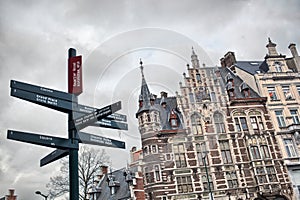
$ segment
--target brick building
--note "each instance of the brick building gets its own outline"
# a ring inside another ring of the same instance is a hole
[[[263,97],[267,98],[266,105],[269,111],[272,123],[274,125],[275,137],[277,138],[279,146],[283,154],[283,165],[287,167],[293,186],[294,193],[297,199],[300,199],[300,154],[299,149],[300,139],[299,135],[300,127],[299,113],[300,99],[300,74],[299,76],[300,67],[299,56],[295,44],[290,44],[289,48],[293,57],[288,58],[284,55],[277,53],[276,44],[269,39],[268,43],[266,46],[268,51],[264,59],[265,60],[253,61],[237,61],[233,52],[228,52],[221,60],[221,65],[233,71]]]
[[[180,82],[180,92],[174,97],[169,97],[164,91],[159,98],[150,92],[143,73],[143,66],[141,62],[142,84],[138,110],[136,116],[138,120],[142,143],[142,154],[135,164],[144,176],[144,182],[145,198],[157,200],[178,199],[194,200],[205,199],[292,199],[292,188],[282,156],[269,113],[266,107],[267,98],[261,96],[228,68],[221,68],[200,66],[198,58],[193,49],[191,59],[192,66],[187,65],[187,73],[183,74],[184,83]],[[135,149],[132,153],[141,152]]]

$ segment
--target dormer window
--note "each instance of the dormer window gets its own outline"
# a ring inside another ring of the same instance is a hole
[[[229,72],[226,76],[226,82],[229,83],[227,82],[232,82],[233,84],[233,78],[231,74]]]
[[[275,71],[278,72],[282,72],[282,67],[280,62],[276,62],[274,63],[275,69]]]
[[[249,97],[250,97],[250,90],[247,84],[243,82],[240,87],[241,92],[243,93],[246,98]]]
[[[174,111],[173,109],[170,114],[170,120],[169,118],[170,124],[172,129],[174,129],[178,128],[178,118],[175,112]]]
[[[229,97],[234,97],[234,89],[233,82],[228,82],[226,85],[226,89],[228,93]]]

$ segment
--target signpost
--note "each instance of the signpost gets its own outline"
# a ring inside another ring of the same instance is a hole
[[[78,155],[79,143],[84,143],[94,145],[125,149],[125,142],[116,140],[79,131],[89,126],[95,126],[105,128],[124,130],[128,130],[127,119],[126,115],[119,114],[115,112],[121,109],[121,103],[120,101],[99,109],[79,104],[78,103],[78,97],[82,92],[82,56],[76,56],[76,49],[69,49],[68,70],[68,93],[52,89],[12,80],[10,84],[11,90],[11,96],[15,97],[68,114],[68,139],[41,134],[23,132],[12,130],[7,130],[7,138],[13,140],[39,145],[57,149],[40,160],[40,166],[44,166],[50,163],[69,155],[69,170],[70,192],[70,200],[79,200],[78,163]]]

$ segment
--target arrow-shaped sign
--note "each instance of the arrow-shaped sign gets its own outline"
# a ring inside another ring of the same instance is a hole
[[[21,90],[30,92],[47,96],[54,98],[72,102],[75,98],[73,97],[76,97],[72,94],[48,88],[30,84],[14,80],[11,80],[10,87],[15,89],[19,89]]]
[[[83,132],[78,132],[80,142],[86,144],[97,145],[110,147],[119,148],[125,149],[125,142],[112,139],[104,137],[91,134]]]
[[[45,135],[37,134],[33,133],[19,132],[21,131],[8,130],[7,133],[7,138],[10,139],[23,142],[39,145],[49,147],[61,149],[78,149],[78,144],[75,144],[71,143],[71,140],[63,138],[56,137]]]
[[[76,110],[74,110],[74,112],[78,112],[87,114],[90,113],[94,112],[99,108],[96,108],[84,105],[78,104]],[[127,122],[127,118],[126,115],[116,113],[112,113],[112,114],[104,118],[111,120],[126,122]]]
[[[57,150],[55,150],[40,160],[40,167],[44,166],[59,159],[64,157],[68,155],[69,155],[69,150],[55,149]]]
[[[90,125],[92,126],[99,127],[108,128],[120,130],[128,130],[128,125],[127,123],[123,123],[109,120],[105,119],[102,119]]]
[[[79,138],[79,142],[81,143],[94,145],[111,147],[116,148],[120,148],[125,149],[125,142],[112,139],[87,133],[83,132],[79,132],[78,134]],[[66,156],[69,154],[69,151],[67,150],[56,149],[56,150],[52,152],[40,160],[40,165],[41,167],[46,165],[57,160]]]
[[[27,91],[14,88],[12,88],[11,91],[11,96],[15,97],[35,103],[39,105],[43,106],[59,111],[67,113],[71,111],[72,109],[72,102],[44,95],[30,92]]]
[[[80,117],[76,119],[74,119],[74,126],[76,126],[71,128],[77,128],[75,129],[80,130],[86,127],[91,125],[99,120],[103,119],[104,118],[121,109],[121,101],[115,103],[97,110],[93,112]]]
[[[15,97],[43,106],[59,111],[67,113],[71,112],[89,114],[101,109],[79,104],[73,101],[77,99],[72,94],[48,88],[30,84],[17,81],[11,79],[10,87],[11,85],[11,96]],[[116,113],[112,113],[112,114],[105,117],[105,119],[126,122],[127,120],[126,115]]]

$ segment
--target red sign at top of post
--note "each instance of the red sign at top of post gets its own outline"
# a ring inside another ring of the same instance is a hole
[[[78,95],[82,93],[82,56],[75,56],[77,57],[73,57],[69,58],[68,63],[68,92],[74,94]]]

